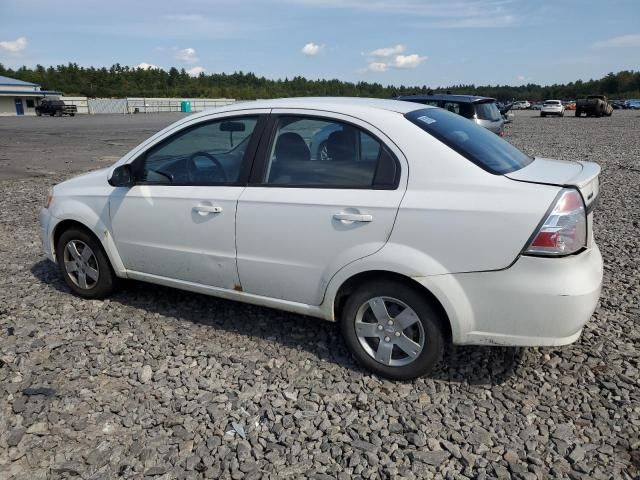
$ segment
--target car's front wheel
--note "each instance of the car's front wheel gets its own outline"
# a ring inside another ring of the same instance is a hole
[[[442,357],[444,342],[440,316],[427,299],[417,291],[400,283],[382,281],[368,283],[357,290],[348,298],[342,311],[341,328],[347,345],[358,362],[366,368],[383,377],[400,380],[412,379],[429,373]]]
[[[61,234],[56,246],[56,257],[58,265],[65,281],[74,293],[82,297],[94,299],[106,297],[112,293],[116,285],[116,277],[111,268],[107,255],[99,241],[90,233],[78,228],[70,228]]]

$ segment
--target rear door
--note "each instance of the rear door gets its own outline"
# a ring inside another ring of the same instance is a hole
[[[407,165],[402,153],[378,130],[359,120],[338,114],[285,109],[274,109],[257,155],[249,186],[242,192],[238,204],[236,231],[238,272],[243,290],[249,293],[312,305],[320,305],[329,280],[341,268],[351,262],[374,253],[384,246],[390,236],[399,206],[406,187]],[[319,156],[311,147],[326,144],[326,155]]]

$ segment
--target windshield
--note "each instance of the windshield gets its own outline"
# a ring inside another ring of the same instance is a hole
[[[477,118],[481,120],[488,120],[495,121],[500,120],[501,116],[494,102],[487,102],[483,103],[476,103],[475,107]]]
[[[560,105],[561,102],[559,101],[546,101],[544,104],[544,105],[549,106],[555,106]]]
[[[486,129],[464,118],[441,109],[432,108],[413,111],[405,115],[407,119],[466,158],[487,171],[494,174],[505,174],[521,169],[533,161],[532,159],[503,139]]]

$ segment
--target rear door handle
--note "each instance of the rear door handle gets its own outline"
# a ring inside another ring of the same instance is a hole
[[[200,215],[217,214],[222,212],[222,207],[218,206],[208,205],[197,205],[193,207],[193,211],[197,212]]]
[[[346,223],[351,222],[373,222],[373,216],[369,214],[344,213],[337,213],[333,215],[334,220],[335,219]]]

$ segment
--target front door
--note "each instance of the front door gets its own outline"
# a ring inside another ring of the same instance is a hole
[[[109,203],[114,239],[125,268],[130,271],[211,286],[232,289],[238,285],[235,239],[235,218],[238,198],[245,187],[259,132],[264,121],[258,114],[199,122],[187,127],[152,147],[131,164],[136,184],[130,188],[116,188]]]
[[[15,102],[16,114],[19,115],[24,115],[24,110],[22,100],[21,98],[15,98]]]
[[[383,247],[390,235],[406,183],[406,169],[400,168],[404,161],[400,152],[394,153],[381,139],[381,133],[365,129],[352,118],[333,114],[312,114],[296,110],[281,111],[273,110],[269,128],[260,147],[250,185],[241,195],[238,206],[236,227],[239,277],[243,290],[249,293],[312,305],[319,305],[322,301],[327,284],[335,273],[349,263],[374,253]],[[402,169],[405,176],[401,183]]]

